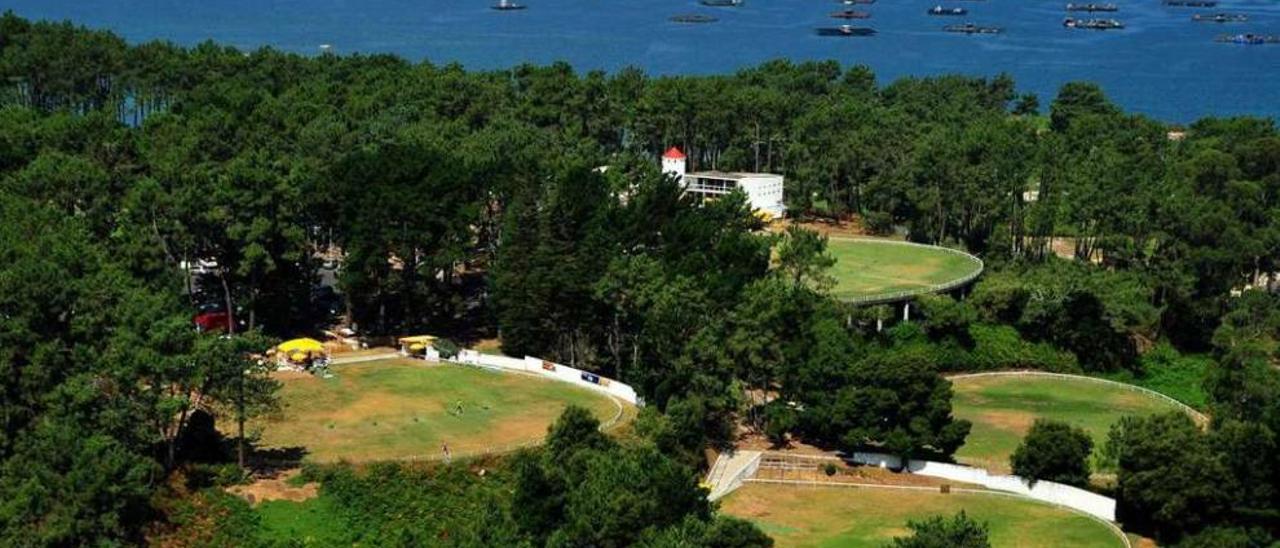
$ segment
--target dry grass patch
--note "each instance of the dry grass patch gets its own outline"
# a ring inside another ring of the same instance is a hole
[[[1163,400],[1123,388],[1085,379],[1009,375],[1003,376],[953,378],[953,406],[956,417],[973,421],[973,428],[964,445],[956,454],[957,461],[999,472],[1009,472],[1008,460],[1035,419],[1042,418],[1062,421],[1085,429],[1093,438],[1096,453],[1104,443],[1110,426],[1125,415],[1145,415],[1178,410],[1174,405]]]
[[[253,427],[261,432],[262,448],[305,448],[309,460],[321,461],[349,460],[354,462],[414,458],[440,458],[445,442],[455,456],[508,449],[516,445],[537,443],[566,406],[573,404],[590,409],[603,423],[618,414],[619,402],[583,388],[528,375],[494,372],[455,365],[429,365],[422,361],[398,359],[334,366],[334,378],[326,379],[305,375],[281,374],[284,409],[280,415],[256,422]]]
[[[1105,525],[1089,517],[1060,508],[1025,499],[991,494],[959,493],[944,494],[928,491],[869,488],[792,486],[749,483],[722,501],[721,511],[754,522],[775,539],[779,547],[879,547],[889,543],[893,537],[907,534],[906,522],[940,514],[952,515],[963,509],[971,518],[988,523],[993,546],[1026,548],[1087,547],[1123,547],[1122,540]]]

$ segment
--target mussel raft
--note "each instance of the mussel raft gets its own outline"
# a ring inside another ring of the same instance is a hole
[[[844,10],[831,13],[830,17],[838,19],[866,19],[871,17],[871,13],[867,12],[852,10]]]
[[[819,36],[838,36],[842,37],[859,36],[871,36],[876,34],[876,29],[865,27],[855,27],[848,25],[842,25],[838,27],[831,27],[814,29]]]
[[[1083,4],[1069,3],[1065,7],[1066,11],[1073,12],[1116,12],[1120,10],[1116,4],[1103,4],[1087,3]]]
[[[1247,15],[1237,14],[1218,13],[1216,14],[1196,14],[1191,17],[1192,21],[1203,22],[1227,23],[1234,22],[1247,22],[1249,19]]]
[[[944,31],[953,33],[974,34],[998,34],[1003,32],[1003,29],[999,27],[994,27],[982,26],[971,23],[948,25],[943,28]]]
[[[1261,35],[1249,33],[1244,34],[1222,35],[1215,38],[1215,42],[1250,45],[1273,44],[1280,44],[1280,35]]]
[[[959,16],[966,15],[969,11],[966,9],[957,7],[949,8],[944,8],[941,4],[929,9],[926,13],[929,15],[942,16]]]
[[[1171,7],[1181,7],[1204,8],[1215,7],[1219,3],[1215,0],[1164,0],[1163,5]]]
[[[718,18],[711,16],[699,14],[680,14],[669,17],[669,20],[677,23],[712,23],[718,21]]]
[[[1115,19],[1082,19],[1066,18],[1062,25],[1067,28],[1080,29],[1102,30],[1123,29],[1125,24]]]

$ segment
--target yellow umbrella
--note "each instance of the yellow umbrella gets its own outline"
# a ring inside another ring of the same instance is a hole
[[[322,343],[316,340],[309,338],[298,338],[281,343],[277,348],[278,350],[289,354],[304,353],[324,353],[324,347]]]

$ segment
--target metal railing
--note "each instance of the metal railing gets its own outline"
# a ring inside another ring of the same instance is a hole
[[[1186,414],[1198,424],[1205,427],[1209,422],[1209,417],[1203,413],[1182,402],[1162,393],[1140,386],[1108,379],[1088,376],[1030,370],[1014,370],[1012,371],[995,371],[972,373],[967,373],[945,376],[950,380],[972,378],[1011,376],[1024,376],[1054,378],[1085,381],[1103,384],[1135,392],[1157,399],[1174,406]]]
[[[888,245],[910,246],[920,248],[943,251],[961,256],[969,260],[975,265],[975,269],[962,277],[947,282],[914,289],[880,293],[850,297],[837,297],[840,301],[852,304],[859,305],[882,304],[906,300],[924,294],[942,293],[968,284],[981,275],[985,268],[985,263],[977,257],[966,252],[950,248],[904,241],[863,238],[831,238],[837,240],[861,242]]]

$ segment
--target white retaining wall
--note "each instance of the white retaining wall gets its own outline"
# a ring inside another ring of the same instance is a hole
[[[908,466],[910,472],[926,476],[948,479],[955,481],[981,485],[988,488],[1019,494],[1035,499],[1072,508],[1111,522],[1115,521],[1115,500],[1083,489],[1047,481],[1038,481],[1031,487],[1020,476],[992,474],[982,469],[959,465],[927,461],[910,460]],[[891,455],[876,453],[855,452],[851,457],[853,461],[863,464],[897,469],[901,468],[901,458]]]
[[[481,353],[470,349],[463,349],[454,360],[461,363],[497,369],[517,371],[533,374],[576,385],[612,396],[632,404],[642,406],[643,402],[632,387],[618,381],[568,366],[528,356],[522,359]]]

